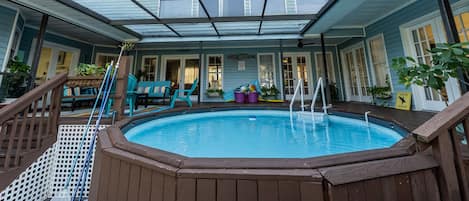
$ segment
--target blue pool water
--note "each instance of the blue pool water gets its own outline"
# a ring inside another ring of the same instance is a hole
[[[394,130],[381,126],[373,124],[367,127],[364,121],[348,118],[330,115],[328,123],[312,125],[311,120],[306,121],[295,119],[292,127],[289,116],[289,112],[266,110],[237,110],[233,111],[212,112],[181,115],[152,120],[141,124],[128,130],[125,135],[128,140],[132,142],[190,157],[225,158],[302,158],[320,156],[390,147],[404,137]]]

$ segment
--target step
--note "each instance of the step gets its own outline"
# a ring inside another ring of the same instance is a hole
[[[303,111],[305,112],[301,111],[300,112],[296,112],[298,119],[312,121],[313,119],[312,115],[313,116],[311,112]],[[314,112],[314,121],[316,121],[316,123],[321,123],[326,121],[327,119],[327,114],[322,113],[318,112]]]
[[[3,150],[4,149],[8,146],[9,142],[9,139],[5,139],[2,141],[0,141],[0,146]],[[37,147],[37,139],[32,139],[31,141],[31,145],[30,149],[36,149]],[[25,150],[28,143],[28,139],[23,139],[22,142],[21,148]],[[14,149],[18,148],[18,144],[19,140],[18,139],[14,139],[13,142],[13,149]]]
[[[5,150],[1,150],[0,153],[0,165],[3,169],[3,166],[6,161],[6,152]],[[12,150],[11,154],[9,156],[10,160],[9,161],[10,164],[9,165],[10,168],[14,167],[14,162],[16,154],[16,150]],[[23,157],[23,153],[20,153],[19,162],[20,165],[21,163],[21,161]]]

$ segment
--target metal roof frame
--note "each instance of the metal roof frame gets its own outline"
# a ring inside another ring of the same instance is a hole
[[[161,19],[154,14],[143,5],[136,0],[131,0],[131,1],[143,10],[154,18],[159,21],[161,21]],[[174,33],[179,37],[182,37],[182,35],[172,28],[172,27],[165,23],[162,24]]]
[[[215,23],[213,22],[211,17],[202,0],[199,0],[197,1],[201,4],[200,5],[204,11],[206,15],[208,20],[209,20],[217,35],[218,36],[220,36],[220,34],[216,26],[215,27]]]

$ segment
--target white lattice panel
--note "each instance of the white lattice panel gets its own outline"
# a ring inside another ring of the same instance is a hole
[[[54,147],[51,147],[41,156],[32,165],[7,187],[4,191],[0,193],[0,201],[42,201],[47,198],[50,175],[52,166],[54,159]]]
[[[48,196],[51,197],[62,190],[69,175],[71,166],[72,166],[75,156],[81,142],[82,136],[86,129],[86,125],[61,125],[59,128],[59,133],[55,148],[55,155],[57,156],[54,160],[51,175],[50,187]],[[70,183],[69,189],[72,193],[76,186],[79,176],[84,165],[84,160],[90,146],[91,138],[94,132],[94,126],[92,126],[88,132],[83,148],[80,153],[78,162]],[[89,188],[91,180],[93,166],[92,162],[86,180],[86,188],[84,196],[88,197]],[[94,149],[93,152],[93,156],[91,160],[94,161]],[[105,126],[101,126],[100,129],[106,128]]]

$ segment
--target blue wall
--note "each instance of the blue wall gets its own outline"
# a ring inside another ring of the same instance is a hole
[[[12,30],[17,12],[15,10],[1,6],[0,7],[0,58],[0,67],[2,67],[3,63],[7,58],[5,58],[8,50],[8,45]]]
[[[90,63],[92,58],[93,46],[89,44],[66,38],[54,34],[46,33],[45,40],[46,41],[63,45],[75,48],[80,49],[80,54],[79,63]],[[34,51],[30,48],[32,48],[33,39],[37,37],[38,30],[30,27],[25,27],[24,29],[22,38],[20,43],[19,50],[24,56],[23,61],[27,62],[29,58],[30,51]]]

